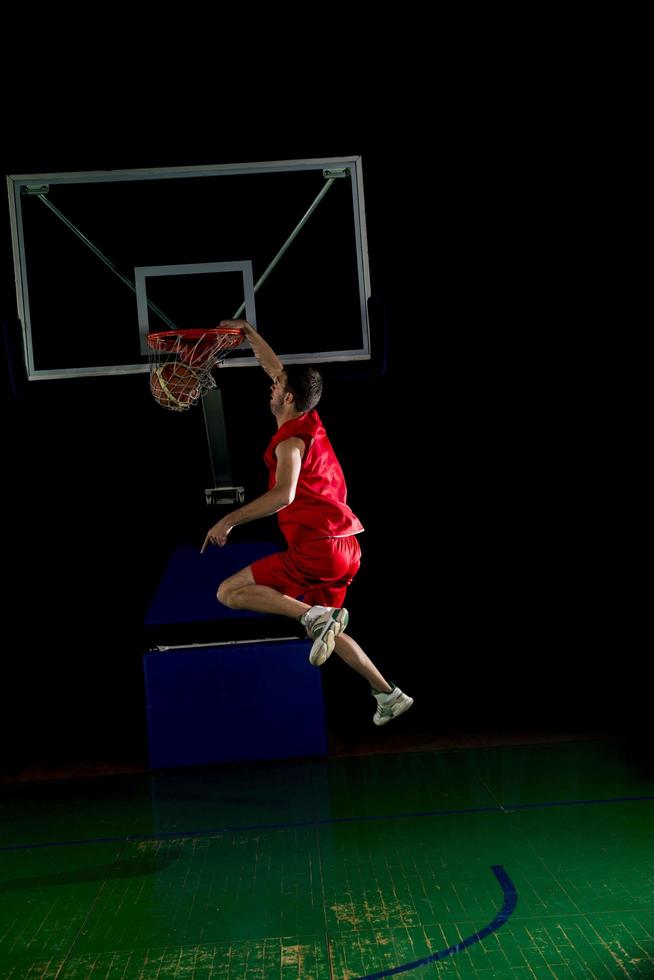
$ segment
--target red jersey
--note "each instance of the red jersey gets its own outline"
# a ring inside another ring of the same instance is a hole
[[[362,524],[346,503],[347,490],[343,472],[316,410],[311,411],[284,423],[270,441],[264,456],[269,472],[269,490],[275,486],[277,460],[274,452],[279,443],[290,438],[303,439],[305,449],[294,501],[277,513],[279,525],[289,545],[301,538],[318,537],[344,537],[360,533],[363,529]]]

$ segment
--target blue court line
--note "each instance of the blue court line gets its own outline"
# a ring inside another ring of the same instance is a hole
[[[287,823],[275,823],[248,825],[238,825],[137,835],[120,835],[108,837],[7,845],[0,846],[0,852],[64,846],[71,846],[121,842],[138,842],[199,837],[228,833],[268,830],[294,829],[348,823],[488,813],[505,814],[516,811],[539,808],[600,805],[630,802],[654,802],[654,796],[634,796],[601,799],[562,801],[548,801],[500,806],[410,812],[317,819]]]
[[[510,878],[501,865],[496,865],[491,868],[503,890],[504,898],[503,906],[496,916],[486,927],[454,945],[423,958],[386,970],[366,975],[358,980],[374,980],[412,970],[455,954],[476,943],[503,926],[516,908],[518,898],[516,889]]]

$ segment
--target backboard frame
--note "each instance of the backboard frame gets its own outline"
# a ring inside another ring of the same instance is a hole
[[[362,346],[356,349],[320,351],[320,355],[284,354],[284,362],[302,362],[370,360],[370,328],[368,316],[368,301],[371,294],[363,184],[362,160],[359,155],[329,158],[145,169],[11,175],[7,177],[18,316],[22,327],[26,368],[29,380],[46,380],[76,377],[148,373],[149,367],[146,358],[143,363],[48,369],[36,368],[32,330],[22,206],[24,187],[37,194],[39,185],[47,189],[50,185],[169,179],[303,171],[322,171],[323,176],[345,170],[351,182],[352,202],[361,324]],[[256,361],[251,357],[236,357],[226,361],[222,367],[256,366]],[[256,327],[253,296],[246,293],[246,313]]]

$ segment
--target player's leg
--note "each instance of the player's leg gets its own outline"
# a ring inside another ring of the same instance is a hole
[[[328,579],[337,574],[342,576],[350,567],[349,561],[334,569],[330,550],[322,540],[299,548],[290,548],[257,561],[224,580],[218,588],[217,598],[226,607],[281,615],[301,621],[313,643],[310,654],[310,662],[316,666],[322,665],[333,651],[335,638],[347,626],[348,614],[340,602],[334,609],[338,599],[345,596],[345,587],[325,591],[325,597],[334,601],[322,603],[320,590],[315,592],[315,597],[303,602],[296,598],[297,595],[311,594],[312,584],[322,576]],[[355,543],[358,567],[359,546]]]
[[[325,662],[334,649],[344,662],[367,680],[372,688],[380,692],[388,693],[393,689],[368,656],[354,639],[344,632],[348,621],[347,611],[343,606],[347,585],[320,587],[305,595],[305,599],[311,603],[311,609],[301,618],[309,636],[314,638],[310,659],[313,664],[319,666]],[[325,632],[330,623],[338,624]],[[323,628],[320,633],[317,628]],[[338,617],[344,613],[345,617]]]
[[[347,588],[359,568],[361,552],[355,535],[343,538],[321,538],[304,541],[296,551],[296,561],[310,577],[311,586],[302,595],[311,608],[302,616],[301,621],[313,643],[309,658],[312,665],[317,666],[324,664],[333,651],[336,638],[347,630],[349,615],[343,604]]]
[[[406,711],[413,705],[413,699],[407,695],[398,687],[389,683],[383,676],[367,655],[351,636],[342,633],[335,639],[335,651],[338,656],[353,669],[367,680],[370,685],[377,704],[373,720],[376,725],[380,726],[385,724]]]
[[[222,582],[218,588],[217,597],[220,602],[230,608],[282,615],[302,621],[310,638],[314,640],[310,658],[312,664],[319,666],[323,664],[334,649],[335,636],[346,627],[348,615],[339,599],[345,598],[345,588],[317,590],[308,603],[291,597],[281,590],[285,589],[291,592],[304,592],[307,584],[294,583],[289,580],[289,552],[272,555],[240,570]],[[381,690],[391,690],[369,660],[371,670],[367,671],[367,657],[354,641],[349,641],[358,653],[346,654],[344,658],[371,679],[371,683],[382,681]],[[308,621],[304,614],[311,616]],[[340,608],[333,608],[337,603]]]
[[[380,692],[390,693],[393,687],[387,681],[372,661],[356,641],[347,634],[343,633],[335,638],[335,652],[346,664],[366,679],[372,688]]]
[[[340,562],[341,572],[340,582],[314,589],[303,597],[313,606],[302,618],[310,635],[316,636],[310,655],[311,663],[322,664],[333,650],[349,666],[368,681],[377,704],[373,720],[376,725],[384,725],[410,708],[414,701],[398,687],[388,682],[362,648],[350,635],[345,633],[349,617],[344,605],[347,588],[359,570],[361,553],[356,538],[335,539],[332,543],[332,559],[336,568]],[[323,623],[322,634],[311,633]],[[329,623],[341,623],[340,627],[332,628]],[[331,644],[327,650],[326,639]]]
[[[355,536],[344,538],[321,542],[322,555],[319,550],[313,559],[314,568],[320,569],[321,559],[325,580],[328,570],[333,581],[316,586],[303,596],[312,607],[301,619],[314,641],[310,656],[311,663],[318,666],[324,663],[334,649],[344,661],[367,680],[374,689],[388,693],[393,689],[355,640],[345,634],[350,616],[344,606],[347,589],[360,568],[361,549]]]
[[[223,581],[218,588],[217,597],[222,604],[234,609],[246,609],[252,611],[282,615],[297,620],[310,609],[309,605],[285,594],[273,586],[257,583],[251,566],[248,566]],[[273,558],[278,556],[269,556]]]

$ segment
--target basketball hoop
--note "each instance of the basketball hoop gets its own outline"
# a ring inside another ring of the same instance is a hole
[[[150,387],[152,395],[160,405],[174,411],[183,411],[196,404],[202,394],[217,385],[210,371],[227,353],[240,345],[245,337],[242,329],[217,327],[209,329],[192,329],[151,333],[147,335],[150,366]]]

